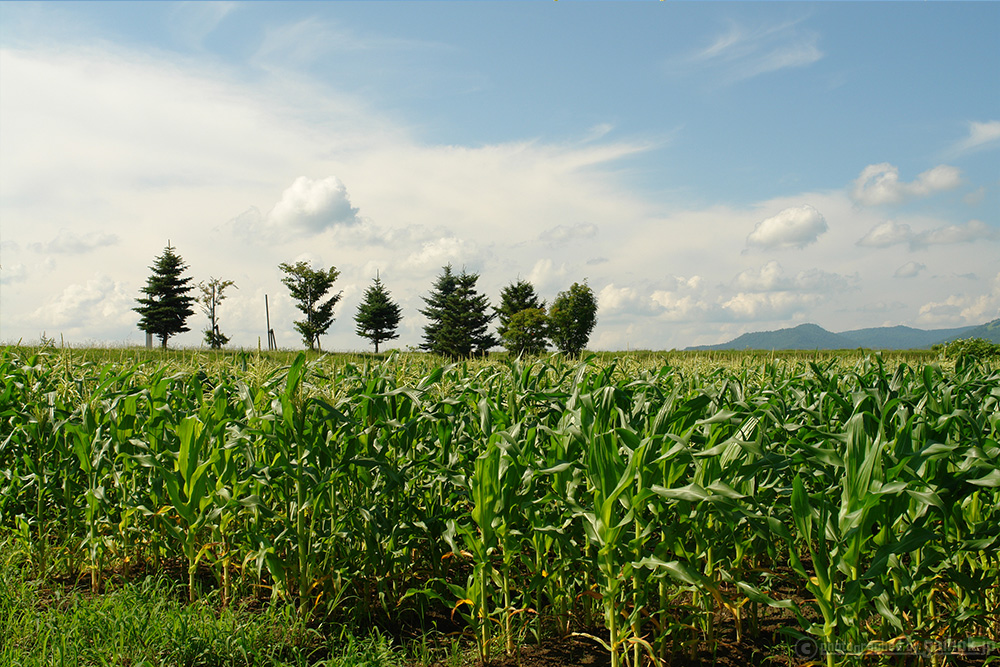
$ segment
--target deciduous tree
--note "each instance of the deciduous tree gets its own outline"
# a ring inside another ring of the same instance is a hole
[[[558,294],[549,311],[549,336],[559,350],[570,356],[578,356],[587,344],[591,333],[596,325],[597,302],[594,293],[586,284],[574,283],[569,290]]]
[[[503,344],[511,354],[519,355],[523,354],[534,355],[541,354],[546,349],[547,321],[544,302],[540,300],[531,283],[522,279],[504,288],[501,292],[501,304],[495,311],[499,321],[497,331]]]
[[[183,276],[187,266],[168,241],[166,248],[150,268],[153,272],[147,280],[147,285],[140,290],[147,296],[137,299],[139,306],[132,309],[141,315],[137,328],[160,338],[162,348],[166,349],[168,339],[176,334],[189,331],[185,324],[187,319],[193,312],[192,303],[194,299],[187,294],[194,288],[189,283],[192,278]]]
[[[221,349],[230,339],[219,330],[218,321],[218,309],[225,297],[224,292],[229,286],[236,286],[233,280],[224,280],[212,277],[207,283],[203,281],[198,284],[202,294],[196,299],[203,311],[209,319],[209,327],[204,330],[205,340],[212,349]]]
[[[320,349],[319,337],[327,332],[334,319],[333,309],[342,297],[342,291],[323,301],[340,273],[334,266],[327,270],[313,270],[308,262],[300,261],[294,264],[283,263],[278,266],[286,275],[281,281],[288,287],[292,297],[296,302],[296,307],[307,316],[303,320],[294,322],[295,329],[302,335],[303,341],[310,350]]]

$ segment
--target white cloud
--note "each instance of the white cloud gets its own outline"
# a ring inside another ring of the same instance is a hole
[[[569,226],[565,225],[560,225],[547,229],[540,233],[539,240],[553,245],[565,244],[575,240],[590,238],[595,237],[599,229],[596,225],[588,223],[582,223]]]
[[[785,275],[781,266],[777,261],[771,260],[759,269],[747,269],[737,275],[732,284],[738,291],[753,292],[773,291],[790,289],[791,284]]]
[[[266,216],[266,223],[277,231],[289,230],[303,235],[316,234],[337,225],[351,225],[357,222],[357,209],[352,206],[345,187],[337,178],[332,176],[317,181],[302,175],[288,188],[283,192],[281,199]]]
[[[43,253],[72,254],[82,254],[90,252],[98,248],[115,245],[119,240],[117,235],[101,232],[93,232],[80,235],[62,228],[54,239],[46,243],[34,243],[27,246],[36,252]]]
[[[733,319],[746,320],[786,320],[792,317],[818,305],[824,298],[820,295],[807,293],[787,291],[751,293],[739,293],[722,303],[723,308]]]
[[[0,266],[0,284],[12,284],[25,281],[27,278],[27,271],[24,263],[14,263]]]
[[[683,66],[701,65],[719,70],[725,83],[733,83],[783,69],[808,66],[818,61],[824,56],[818,45],[819,35],[815,32],[801,29],[796,21],[777,24],[754,27],[733,23],[728,32],[720,35],[707,47],[674,64],[679,69]]]
[[[898,168],[889,163],[881,163],[867,166],[853,184],[852,197],[859,203],[865,205],[875,205],[900,203],[906,199],[929,196],[934,193],[954,189],[961,184],[961,172],[957,168],[947,165],[940,165],[919,174],[915,180],[909,183],[900,181]]]
[[[898,268],[894,273],[894,277],[899,278],[912,278],[917,276],[922,271],[926,270],[926,264],[910,261]]]
[[[816,241],[828,228],[826,221],[821,213],[809,204],[785,209],[776,214],[757,223],[754,229],[747,237],[747,244],[763,248],[802,248]]]
[[[964,224],[941,226],[917,233],[908,224],[888,221],[876,225],[867,234],[857,241],[857,245],[883,248],[898,244],[908,243],[912,249],[934,246],[997,240],[1000,236],[1000,230],[979,220],[972,220]]]
[[[1000,272],[992,280],[987,292],[977,295],[956,294],[939,301],[929,301],[919,308],[918,322],[924,325],[960,326],[965,325],[976,325],[991,321],[1000,317]]]
[[[51,332],[60,330],[74,332],[88,331],[101,332],[136,323],[140,317],[131,309],[136,305],[135,297],[126,286],[103,274],[97,275],[83,284],[71,284],[64,288],[60,294],[31,313],[29,320],[38,328]]]
[[[951,149],[953,154],[963,153],[1000,146],[1000,121],[994,119],[993,121],[979,122],[973,121],[968,123],[968,135]]]
[[[422,272],[439,269],[448,264],[452,264],[455,271],[460,271],[465,267],[475,271],[482,259],[476,243],[455,237],[447,237],[423,243],[420,250],[409,255],[402,263],[403,268]]]
[[[875,226],[863,237],[857,241],[857,245],[873,247],[888,247],[892,245],[909,242],[914,238],[914,234],[910,226],[905,223],[900,223],[892,220],[888,220]]]

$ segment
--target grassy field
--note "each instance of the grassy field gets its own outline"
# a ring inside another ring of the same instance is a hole
[[[0,664],[419,664],[517,660],[528,647],[580,641],[602,665],[707,664],[725,653],[744,665],[767,658],[787,664],[984,664],[1000,634],[1000,372],[988,365],[946,362],[930,352],[693,353],[639,352],[519,361],[501,355],[453,365],[423,354],[309,356],[293,353],[8,348],[0,351],[0,577]]]

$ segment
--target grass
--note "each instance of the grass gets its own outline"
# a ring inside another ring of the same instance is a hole
[[[131,582],[109,586],[103,594],[95,595],[72,581],[35,578],[15,546],[9,541],[0,543],[0,552],[9,555],[0,566],[0,664],[26,667],[104,665],[129,666],[268,666],[389,667],[406,664],[405,656],[386,636],[375,633],[361,639],[345,628],[339,632],[330,628],[319,630],[301,622],[292,604],[220,606],[217,595],[210,595],[192,604],[187,603],[183,584],[161,575],[150,575]]]

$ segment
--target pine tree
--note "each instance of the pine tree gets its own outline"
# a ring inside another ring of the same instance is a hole
[[[389,292],[385,288],[377,273],[372,285],[366,290],[363,302],[359,304],[355,319],[357,326],[356,333],[361,337],[366,338],[374,344],[376,355],[379,351],[379,343],[398,338],[397,328],[401,319],[401,311],[399,306],[391,300]]]
[[[512,355],[535,355],[543,353],[546,347],[547,325],[544,302],[540,300],[531,282],[520,280],[505,287],[501,292],[501,304],[495,311],[499,321],[497,331],[503,344]]]
[[[306,319],[294,322],[295,329],[303,336],[303,341],[310,350],[320,349],[319,337],[327,332],[334,319],[333,310],[342,295],[342,291],[324,301],[322,300],[340,274],[333,266],[328,270],[313,270],[308,262],[300,261],[293,265],[282,262],[278,267],[287,275],[280,281],[289,288],[291,296],[296,302],[296,307],[306,315]]]
[[[474,354],[483,355],[498,342],[488,331],[488,326],[494,315],[488,312],[490,308],[487,297],[475,291],[479,275],[465,272],[456,275],[450,265],[443,267],[443,274],[436,280],[432,293],[423,298],[428,307],[419,311],[430,320],[424,328],[424,342],[420,347],[431,352],[453,358],[467,358]]]
[[[132,309],[141,315],[137,328],[160,338],[162,348],[166,349],[168,339],[172,336],[189,330],[185,325],[186,320],[193,312],[192,303],[195,299],[187,295],[193,288],[189,283],[191,278],[182,276],[187,266],[168,241],[166,248],[150,268],[153,272],[147,280],[147,285],[140,290],[147,296],[136,300],[140,305]]]
[[[549,330],[551,339],[558,349],[569,356],[578,356],[587,344],[591,333],[596,324],[597,302],[593,292],[586,284],[574,283],[568,291],[559,293],[551,306],[549,314]]]

